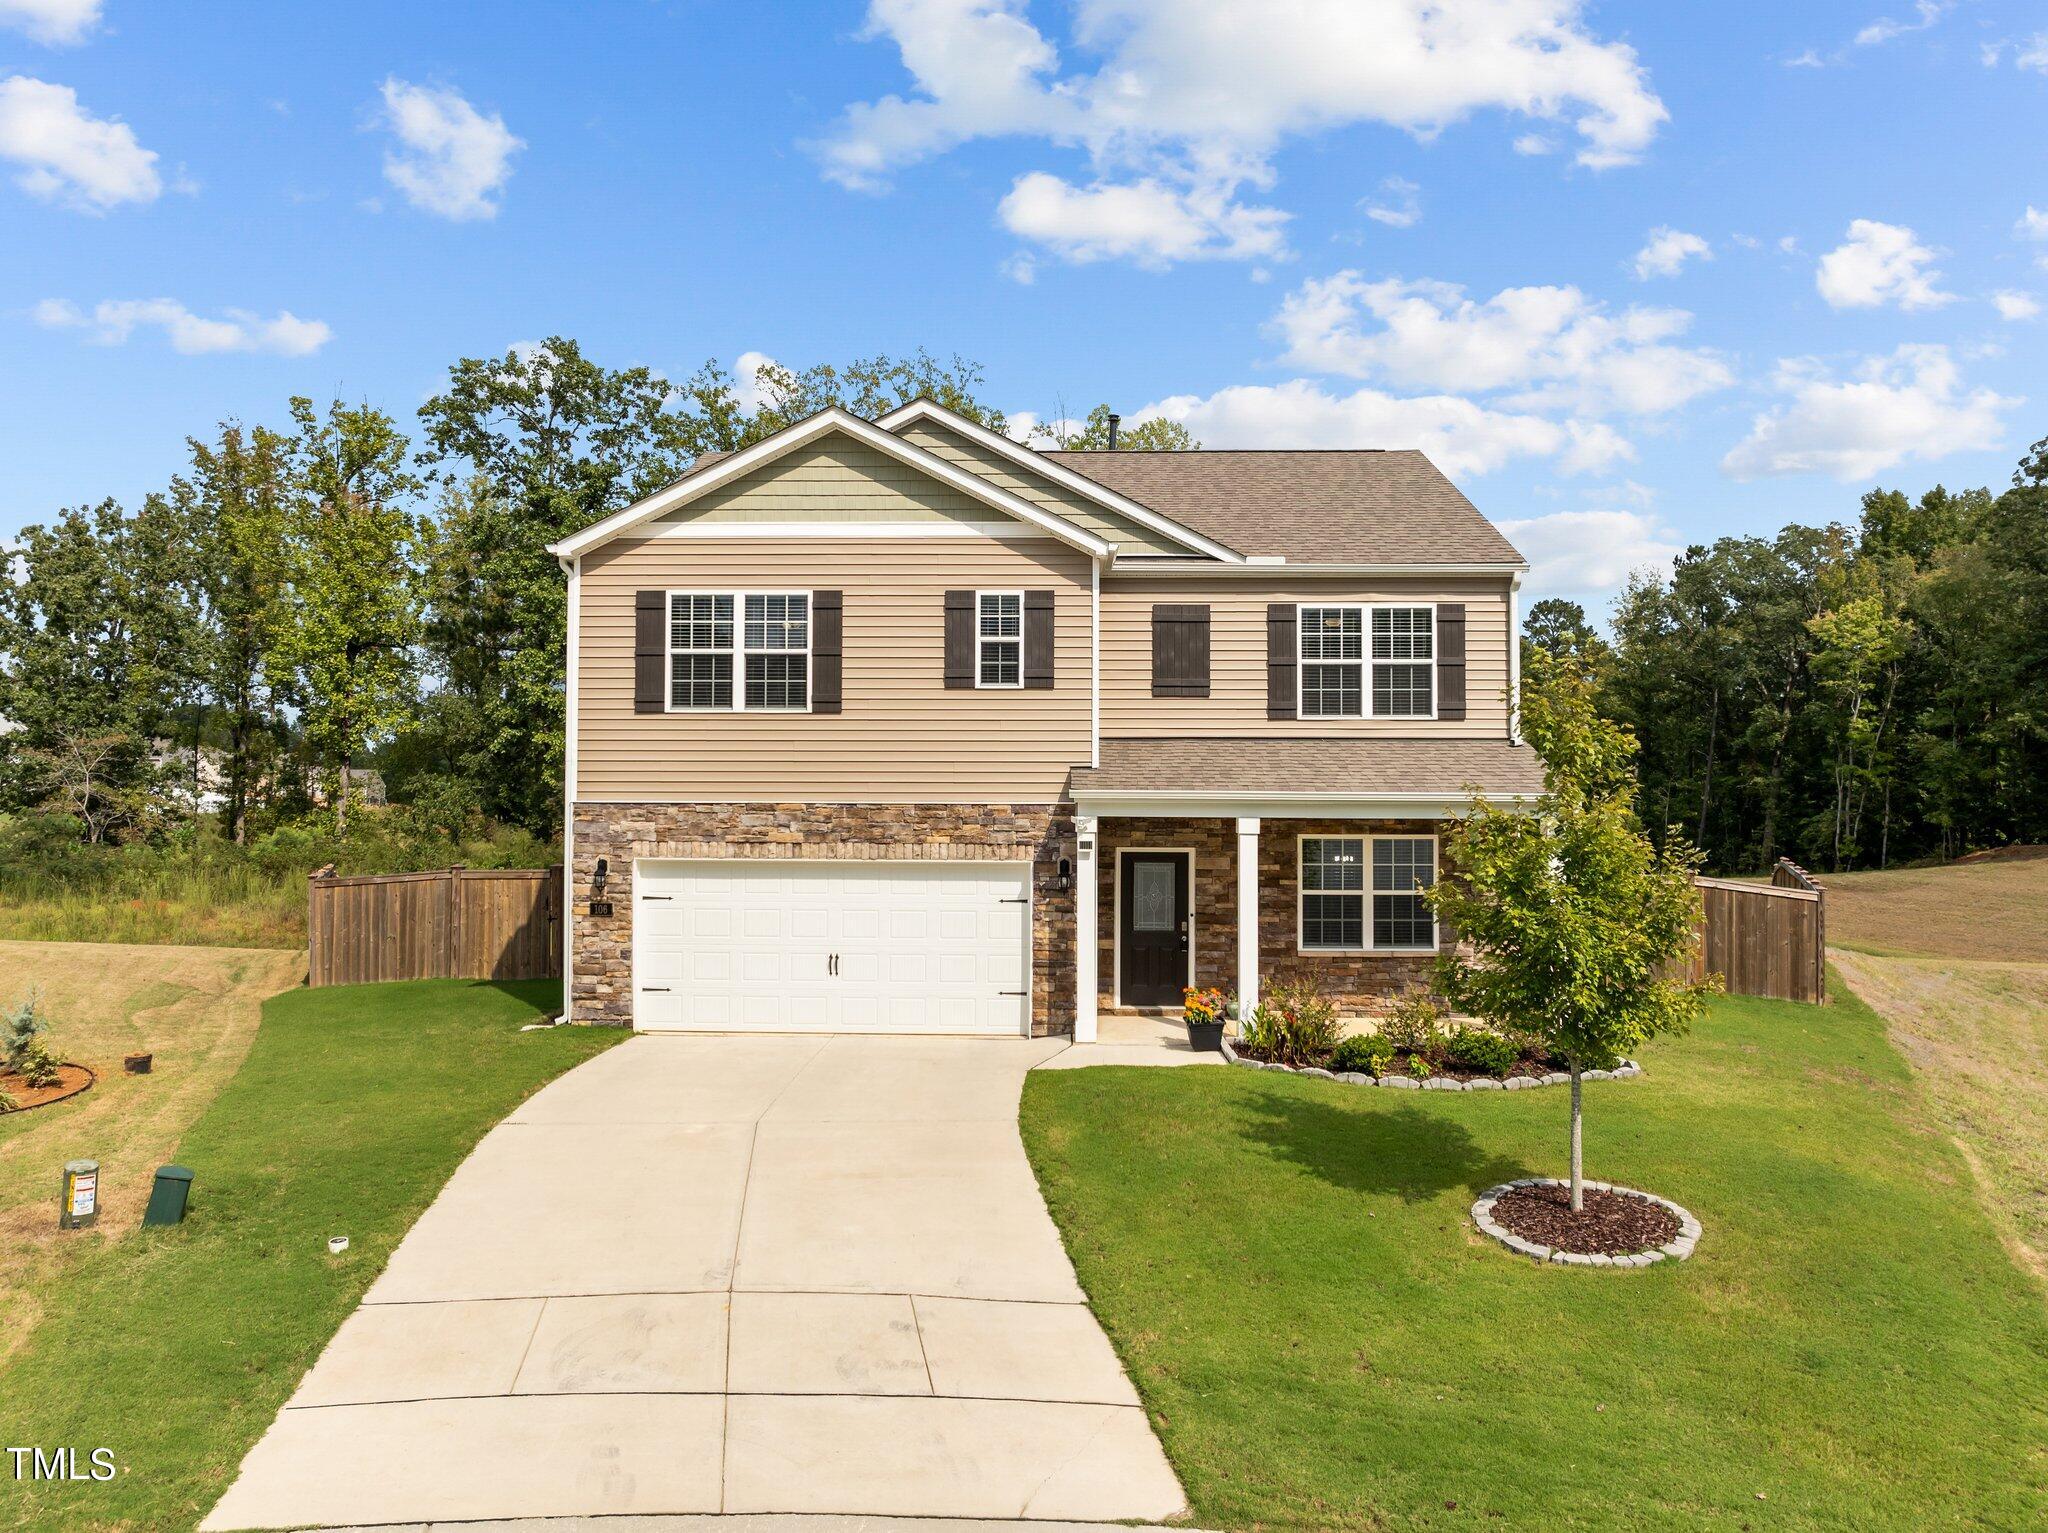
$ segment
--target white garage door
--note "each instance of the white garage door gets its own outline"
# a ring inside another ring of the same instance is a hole
[[[643,862],[636,863],[634,917],[636,1025],[643,1030],[1021,1034],[1028,1032],[1030,977],[1028,863],[839,862]]]

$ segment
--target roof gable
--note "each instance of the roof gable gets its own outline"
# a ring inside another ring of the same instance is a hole
[[[638,502],[551,546],[549,551],[563,559],[574,558],[653,519],[672,513],[719,491],[830,435],[839,434],[1001,515],[1031,525],[1097,558],[1107,557],[1112,545],[1106,540],[904,439],[837,407],[828,407],[708,466],[696,468]]]

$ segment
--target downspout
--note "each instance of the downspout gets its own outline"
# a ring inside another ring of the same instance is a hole
[[[1522,575],[1517,573],[1510,577],[1508,596],[1509,679],[1508,714],[1508,737],[1511,744],[1521,744],[1519,710],[1521,677],[1519,599]]]
[[[565,734],[562,911],[562,975],[563,995],[562,1020],[573,1021],[573,980],[575,940],[574,817],[577,777],[578,676],[580,649],[580,557],[558,556],[558,562],[567,576]]]

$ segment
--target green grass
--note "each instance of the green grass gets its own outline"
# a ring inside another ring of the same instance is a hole
[[[517,1028],[559,1004],[559,983],[423,982],[291,992],[269,1000],[246,1062],[180,1142],[177,1160],[195,1170],[192,1210],[182,1227],[139,1233],[90,1255],[58,1282],[27,1345],[0,1370],[0,1445],[111,1447],[122,1472],[108,1484],[17,1483],[0,1461],[0,1525],[44,1528],[191,1528],[226,1487],[246,1453],[418,1216],[481,1135],[542,1083],[620,1040],[615,1030],[570,1028],[523,1034]],[[353,1244],[342,1257],[327,1256],[326,1237],[346,1232]]]
[[[1963,1160],[1928,1114],[1876,1016],[1838,987],[1830,1008],[1724,998],[1692,1037],[1644,1050],[1644,1078],[1587,1086],[1588,1175],[1672,1196],[1700,1216],[1706,1233],[1693,1260],[1635,1272],[1535,1267],[1474,1235],[1468,1205],[1489,1184],[1563,1168],[1568,1118],[1565,1093],[1406,1094],[1235,1069],[1034,1072],[1023,1094],[1023,1136],[1087,1292],[1137,1383],[1204,1528],[1327,1530],[1455,1527],[1887,1529],[2040,1527],[2048,1511],[2048,1316],[1973,1201]]]

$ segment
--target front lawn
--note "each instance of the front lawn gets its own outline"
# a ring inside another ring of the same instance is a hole
[[[23,1347],[0,1367],[0,1446],[74,1447],[82,1469],[90,1449],[110,1447],[121,1472],[111,1483],[31,1483],[0,1472],[0,1525],[45,1528],[191,1528],[204,1513],[406,1231],[482,1134],[541,1084],[622,1038],[616,1030],[569,1028],[522,1034],[518,1027],[559,1006],[560,983],[421,982],[289,992],[264,1003],[262,1023],[242,1067],[178,1143],[177,1160],[195,1170],[192,1210],[182,1227],[137,1233],[88,1253],[43,1295],[43,1312]],[[351,1249],[330,1258],[325,1240],[347,1233]]]
[[[1394,1092],[1241,1069],[1034,1071],[1023,1094],[1023,1136],[1087,1292],[1137,1383],[1204,1528],[1329,1530],[1492,1525],[1620,1528],[1835,1529],[2040,1526],[2048,1505],[2048,1316],[1971,1196],[1967,1166],[1933,1121],[1876,1016],[1838,987],[1829,1008],[1724,998],[1691,1037],[1645,1050],[1643,1078],[1587,1085],[1588,1175],[1671,1196],[1701,1217],[1706,1233],[1694,1259],[1637,1272],[1539,1268],[1476,1237],[1467,1209],[1487,1185],[1564,1169],[1568,1102],[1562,1089],[1474,1095]]]

